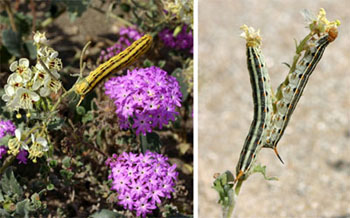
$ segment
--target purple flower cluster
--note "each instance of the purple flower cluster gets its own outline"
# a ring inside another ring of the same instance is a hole
[[[15,135],[16,126],[10,121],[0,121],[0,138],[4,137],[6,134]]]
[[[114,102],[117,108],[116,112],[119,119],[121,128],[126,129],[131,127],[127,118],[132,117],[134,122],[132,128],[136,129],[136,134],[139,135],[141,131],[145,136],[147,132],[152,132],[152,129],[158,127],[159,129],[168,124],[170,120],[174,121],[178,112],[175,111],[176,107],[181,107],[181,100],[182,96],[179,85],[175,77],[167,75],[167,72],[157,67],[152,66],[148,68],[135,69],[131,71],[128,71],[127,75],[120,77],[114,77],[105,83],[105,92]]]
[[[16,126],[10,121],[0,121],[0,138],[2,138],[8,134],[8,135],[15,136],[15,134]],[[19,162],[20,163],[27,164],[27,160],[28,152],[22,149],[22,150],[19,151],[16,158]],[[3,155],[5,155],[7,152],[7,148],[5,145],[1,145],[0,148],[0,159],[2,159]]]
[[[180,50],[189,50],[190,53],[193,53],[193,35],[192,31],[187,25],[183,25],[181,32],[175,37],[174,38],[173,32],[174,31],[167,28],[163,29],[159,34],[160,39],[162,40],[167,47],[174,48]]]
[[[167,162],[168,158],[160,154],[148,151],[144,154],[124,153],[119,156],[114,155],[105,162],[111,169],[111,173],[108,178],[112,180],[112,185],[111,190],[115,190],[118,194],[119,204],[131,211],[135,211],[137,216],[141,216],[145,217],[147,213],[151,213],[156,208],[156,204],[161,204],[161,198],[171,198],[171,192],[175,192],[173,188],[177,179],[178,174],[175,170],[177,164],[171,165]]]
[[[102,61],[106,61],[119,53],[127,47],[131,45],[133,41],[135,41],[140,38],[141,38],[142,35],[135,29],[131,27],[127,27],[129,28],[121,28],[119,33],[120,35],[120,37],[116,43],[112,46],[106,49],[106,51],[102,50],[99,59]]]

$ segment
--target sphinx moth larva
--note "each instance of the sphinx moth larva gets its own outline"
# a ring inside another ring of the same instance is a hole
[[[279,92],[283,95],[274,103],[276,110],[271,118],[270,128],[268,131],[267,137],[265,143],[263,147],[273,148],[279,158],[280,158],[277,152],[277,145],[283,134],[286,128],[294,110],[301,96],[310,76],[314,70],[321,58],[328,44],[334,40],[337,36],[337,29],[332,27],[327,34],[321,37],[314,43],[315,45],[306,51],[304,56],[297,64],[295,70],[288,74],[286,79],[279,87]]]
[[[261,43],[261,39],[259,35],[259,31],[255,32],[253,28],[249,28],[245,25],[240,28],[244,30],[244,36],[247,41],[246,45],[247,53],[247,65],[249,73],[254,105],[254,117],[244,144],[240,156],[236,169],[236,181],[248,172],[255,160],[257,152],[262,148],[271,117],[272,109],[272,94],[269,77],[264,59],[260,49]]]
[[[91,91],[99,82],[107,76],[113,71],[117,71],[122,69],[130,65],[135,61],[151,47],[152,41],[152,36],[147,34],[137,40],[124,50],[117,55],[113,57],[106,62],[102,64],[88,75],[87,77],[78,82],[75,86],[75,92],[81,96],[81,101],[87,93]]]

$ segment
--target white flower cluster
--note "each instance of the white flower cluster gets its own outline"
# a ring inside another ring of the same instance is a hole
[[[30,147],[25,143],[23,139],[21,130],[16,128],[15,133],[15,137],[9,140],[8,145],[8,153],[13,155],[15,156],[19,153],[21,149],[27,150],[29,154],[28,158],[31,159],[35,163],[37,162],[36,158],[41,158],[49,149],[49,147],[46,139],[40,136],[37,137],[33,134],[31,134],[32,145]]]
[[[37,62],[35,66],[29,67],[29,59],[23,58],[19,59],[19,61],[15,61],[10,65],[10,69],[13,73],[9,77],[5,86],[5,93],[1,98],[6,102],[6,106],[11,110],[16,111],[20,109],[33,109],[33,103],[39,101],[41,97],[47,97],[53,92],[57,93],[61,86],[61,82],[58,80],[60,76],[58,71],[62,69],[62,63],[58,56],[58,52],[45,44],[47,40],[44,34],[37,32],[34,36],[34,44],[37,48]],[[44,67],[41,63],[45,64]]]
[[[193,27],[193,0],[162,0],[165,10],[169,11],[171,14],[175,14],[179,20],[180,20],[190,26]]]

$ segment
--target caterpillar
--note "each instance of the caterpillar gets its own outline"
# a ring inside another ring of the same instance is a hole
[[[299,100],[307,83],[310,76],[314,70],[321,58],[326,48],[330,42],[334,41],[337,36],[337,29],[332,27],[327,34],[320,38],[315,42],[315,46],[306,51],[304,56],[296,66],[295,70],[287,75],[286,80],[280,85],[278,90],[282,95],[282,97],[274,103],[276,110],[271,118],[271,129],[268,130],[266,140],[263,147],[272,148],[275,152],[279,159],[283,162],[278,154],[277,149],[277,145],[283,134]]]
[[[254,163],[257,153],[262,147],[271,116],[272,112],[272,91],[270,83],[270,79],[267,70],[263,55],[262,55],[260,47],[261,43],[261,39],[258,32],[254,32],[254,28],[249,28],[245,25],[241,27],[245,32],[245,37],[247,41],[246,45],[247,61],[247,65],[250,77],[250,81],[252,89],[252,93],[254,105],[254,116],[249,131],[248,135],[245,140],[236,169],[236,181],[246,174]]]
[[[111,58],[106,62],[102,64],[88,75],[88,76],[77,83],[74,88],[75,92],[81,96],[81,98],[78,104],[79,105],[87,93],[89,92],[101,81],[113,71],[117,71],[129,66],[135,61],[143,54],[146,53],[151,46],[153,40],[151,35],[147,34],[142,37],[134,42],[128,47],[117,55]]]

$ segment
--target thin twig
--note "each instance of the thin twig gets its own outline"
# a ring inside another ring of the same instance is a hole
[[[17,32],[17,31],[14,19],[12,9],[11,11],[11,6],[9,1],[5,1],[4,3],[5,7],[5,9],[9,17],[10,22],[12,30],[15,32]]]
[[[83,62],[83,59],[85,55],[85,53],[87,49],[91,43],[91,41],[87,42],[82,51],[80,58],[80,76],[78,77],[82,78],[83,76],[83,72],[85,69],[86,64]]]
[[[30,5],[33,19],[32,22],[32,32],[35,32],[36,28],[36,15],[35,4],[34,0],[30,0]]]

